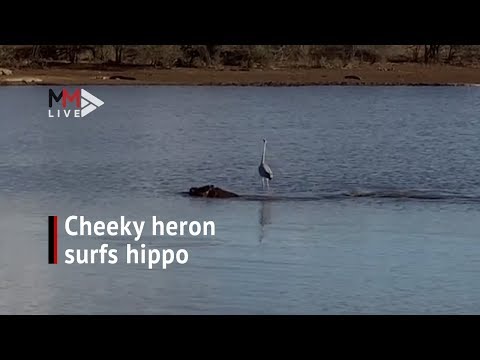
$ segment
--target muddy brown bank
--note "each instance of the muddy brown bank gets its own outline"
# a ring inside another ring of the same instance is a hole
[[[255,69],[246,71],[238,68],[222,69],[156,69],[149,67],[140,68],[134,67],[79,67],[71,66],[36,69],[31,68],[11,69],[11,75],[0,75],[0,85],[154,85],[187,85],[210,86],[299,86],[332,85],[427,86],[451,86],[474,85],[480,84],[480,69],[469,67],[459,67],[447,65],[393,64],[363,65],[348,69],[344,68],[338,69]]]

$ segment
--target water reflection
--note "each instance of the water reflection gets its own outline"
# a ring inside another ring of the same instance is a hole
[[[259,240],[260,244],[262,242],[265,235],[265,225],[271,224],[271,202],[269,201],[262,201],[261,204],[259,211],[259,223],[260,225]]]

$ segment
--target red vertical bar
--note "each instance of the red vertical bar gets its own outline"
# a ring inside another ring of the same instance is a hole
[[[58,216],[54,216],[54,264],[58,264]]]

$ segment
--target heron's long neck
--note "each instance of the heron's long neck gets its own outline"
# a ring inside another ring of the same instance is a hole
[[[262,158],[261,162],[264,163],[265,161],[266,145],[266,143],[264,143],[263,151],[262,154]]]

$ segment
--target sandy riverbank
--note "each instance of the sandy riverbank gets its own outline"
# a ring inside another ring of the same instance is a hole
[[[19,69],[11,69],[13,74],[0,76],[0,85],[93,85],[204,85],[227,86],[284,86],[329,85],[457,85],[480,84],[480,69],[474,68],[440,65],[402,64],[363,65],[349,69],[282,69],[254,70],[244,71],[240,69],[225,69],[221,70],[207,69],[162,69],[131,67],[81,66],[62,66],[40,69],[27,68]],[[128,77],[123,79],[109,79],[113,76]]]

